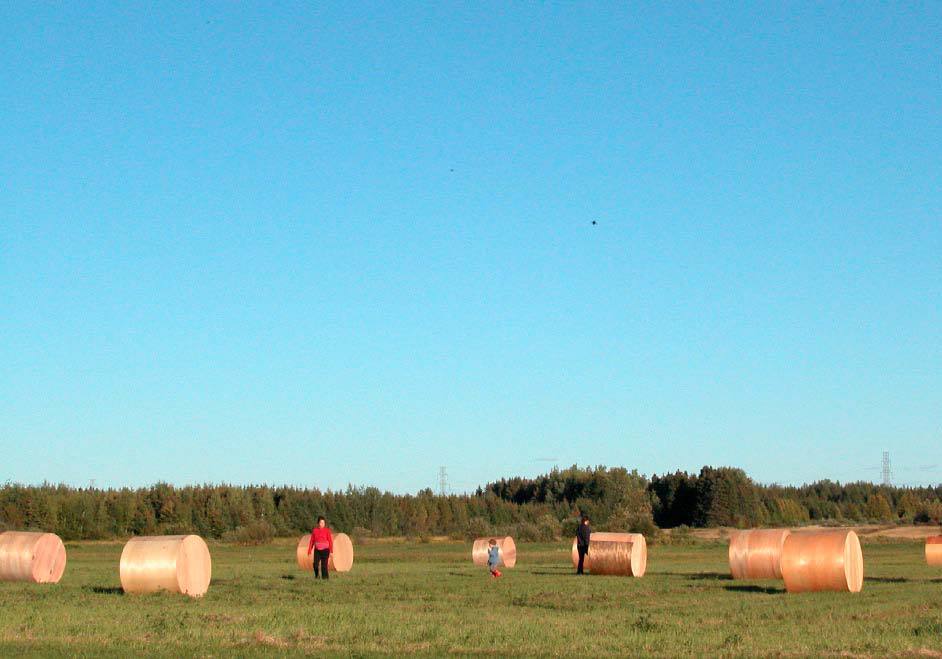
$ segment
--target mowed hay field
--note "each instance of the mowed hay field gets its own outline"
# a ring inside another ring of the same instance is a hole
[[[926,567],[921,542],[864,544],[865,580],[863,593],[786,594],[781,582],[733,582],[729,577],[725,542],[650,546],[648,574],[643,578],[574,576],[569,561],[570,543],[518,544],[518,566],[496,581],[470,563],[470,543],[378,543],[358,547],[353,571],[321,582],[295,569],[294,540],[279,540],[273,545],[246,548],[212,544],[213,581],[207,596],[200,600],[165,594],[135,596],[122,594],[118,577],[121,543],[67,543],[69,565],[60,585],[0,584],[0,655],[237,656],[272,654],[368,654],[619,655],[753,655],[942,656],[942,570]]]

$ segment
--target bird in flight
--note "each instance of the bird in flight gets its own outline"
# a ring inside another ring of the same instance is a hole
[[[598,224],[596,220],[594,220],[590,223],[594,226],[596,226]]]

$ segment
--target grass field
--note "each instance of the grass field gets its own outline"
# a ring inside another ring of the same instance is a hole
[[[374,544],[359,547],[353,571],[321,583],[294,568],[294,543],[286,540],[254,549],[211,544],[214,578],[208,595],[200,600],[164,594],[137,596],[123,595],[117,575],[121,544],[68,543],[69,563],[65,577],[58,586],[0,583],[0,655],[93,655],[240,656],[260,654],[393,654],[660,655],[749,655],[942,656],[942,571],[926,567],[920,543],[865,544],[865,581],[863,593],[786,594],[780,582],[735,582],[729,579],[725,543],[701,543],[688,546],[650,546],[648,574],[643,578],[573,576],[569,561],[569,544],[519,544],[519,565],[497,581],[470,564],[470,543]]]

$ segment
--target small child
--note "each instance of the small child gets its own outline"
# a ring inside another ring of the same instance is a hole
[[[497,578],[502,576],[502,575],[498,568],[500,561],[500,550],[495,539],[489,539],[488,559],[487,563],[491,576]]]

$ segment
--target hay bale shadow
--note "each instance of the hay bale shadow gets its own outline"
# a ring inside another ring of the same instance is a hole
[[[863,579],[867,582],[886,583],[909,583],[912,581],[910,579],[902,577],[866,577]]]
[[[120,587],[113,587],[93,586],[84,588],[96,594],[118,595],[120,596],[124,595],[124,590]]]
[[[578,574],[572,569],[560,569],[555,571],[547,570],[533,570],[529,571],[530,574],[544,576],[583,576]]]
[[[727,573],[706,572],[704,573],[696,573],[683,575],[689,580],[725,580],[732,581],[732,576]]]
[[[772,587],[766,587],[755,585],[728,585],[723,587],[725,590],[733,592],[740,592],[764,594],[770,595],[775,594],[781,594],[786,592],[784,589]]]

